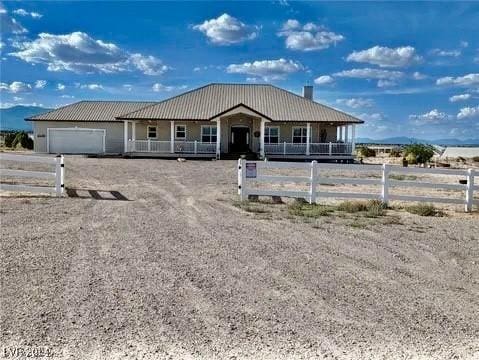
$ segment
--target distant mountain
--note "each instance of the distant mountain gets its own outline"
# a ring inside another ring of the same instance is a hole
[[[470,145],[479,145],[479,139],[467,139],[463,140],[455,139],[445,139],[427,140],[408,137],[393,137],[389,138],[381,139],[361,138],[357,138],[356,141],[358,143],[385,144],[399,144],[422,143],[426,143],[438,145],[457,145],[461,146]]]
[[[51,110],[51,109],[41,107],[33,106],[23,106],[19,105],[8,108],[4,108],[0,109],[0,130],[19,130],[32,131],[32,123],[24,120],[25,118],[44,112]]]

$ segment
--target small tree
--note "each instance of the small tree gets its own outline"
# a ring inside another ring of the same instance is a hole
[[[424,164],[430,161],[434,154],[434,150],[433,146],[426,144],[410,144],[412,145],[407,145],[404,149],[405,156],[409,163],[413,164],[415,163],[420,164]]]
[[[375,150],[368,148],[370,147],[364,146],[360,146],[358,149],[358,154],[363,157],[375,157],[376,155],[376,154]]]
[[[33,140],[29,137],[27,133],[23,131],[16,133],[15,137],[12,143],[12,147],[17,147],[19,146],[25,149],[33,149]]]
[[[5,146],[10,148],[13,147],[13,143],[15,139],[16,135],[16,133],[14,132],[9,132],[5,134],[5,138],[4,140]]]

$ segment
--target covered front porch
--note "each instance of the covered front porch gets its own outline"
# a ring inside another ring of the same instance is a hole
[[[187,157],[203,157],[220,159],[224,154],[233,154],[237,155],[251,153],[260,158],[303,159],[326,159],[335,160],[352,159],[355,146],[355,124],[346,124],[298,122],[273,122],[248,109],[236,109],[208,121],[148,120],[124,120],[124,153],[132,156]]]

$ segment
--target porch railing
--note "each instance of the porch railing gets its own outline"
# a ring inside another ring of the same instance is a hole
[[[214,154],[216,151],[216,143],[207,143],[196,141],[175,141],[173,144],[173,152],[170,141],[144,140],[128,140],[128,152],[140,152],[163,153],[180,153],[203,154]]]
[[[352,155],[353,147],[351,143],[335,143],[331,142],[327,143],[310,143],[308,148],[308,144],[292,143],[282,142],[284,143],[270,144],[265,144],[265,154],[276,155],[323,155],[327,156],[340,155]]]

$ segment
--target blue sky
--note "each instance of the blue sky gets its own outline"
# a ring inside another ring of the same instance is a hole
[[[11,1],[1,3],[1,74],[0,85],[1,107],[8,107],[17,104],[33,104],[54,107],[86,99],[160,100],[210,82],[270,83],[300,94],[303,84],[314,84],[316,100],[362,118],[366,121],[358,135],[376,138],[402,135],[429,138],[479,138],[479,3],[442,2],[360,3],[271,1],[249,2],[45,2]]]

